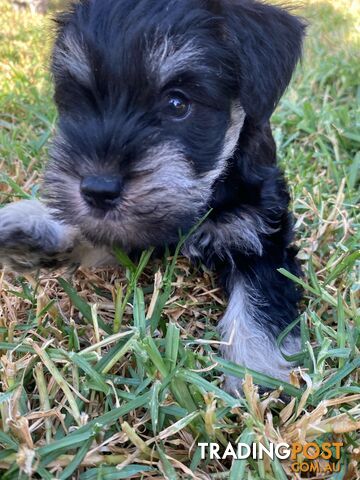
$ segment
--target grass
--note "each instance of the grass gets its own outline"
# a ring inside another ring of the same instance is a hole
[[[254,381],[274,390],[259,396],[249,372],[218,357],[215,324],[225,308],[224,298],[210,273],[190,266],[185,259],[175,256],[158,262],[151,259],[151,252],[145,252],[136,266],[119,251],[117,256],[123,268],[116,270],[81,270],[72,277],[59,274],[17,277],[3,270],[0,280],[0,478],[4,480],[29,478],[90,480],[131,478],[172,479],[279,479],[307,477],[290,471],[290,461],[202,461],[198,442],[276,442],[343,441],[338,473],[324,473],[316,478],[359,479],[360,373],[357,263],[359,259],[358,210],[359,131],[355,129],[359,116],[359,37],[355,29],[360,13],[356,0],[304,0],[300,12],[311,22],[302,64],[273,118],[274,132],[279,149],[279,158],[289,178],[305,275],[301,321],[303,352],[297,357],[302,369],[293,375],[290,383],[282,387],[287,399],[280,398],[279,382],[252,371]],[[36,194],[56,116],[46,66],[51,39],[44,34],[49,22],[42,16],[14,10],[6,1],[0,0],[0,202],[4,203]],[[236,399],[221,390],[222,375],[229,372],[244,379],[244,398]]]

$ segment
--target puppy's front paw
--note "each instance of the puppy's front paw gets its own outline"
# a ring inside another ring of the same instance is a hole
[[[0,209],[0,265],[6,265],[17,271],[27,271],[39,268],[55,268],[68,262],[69,254],[73,249],[76,236],[75,230],[54,219],[48,209],[43,204],[36,200],[24,200],[12,203]]]

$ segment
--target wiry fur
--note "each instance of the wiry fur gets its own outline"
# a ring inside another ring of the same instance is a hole
[[[24,270],[42,267],[56,267],[68,262],[69,256],[74,247],[74,240],[77,232],[71,227],[56,221],[46,207],[38,201],[27,200],[6,205],[1,211],[0,220],[0,263],[5,263],[17,270]]]
[[[288,381],[290,371],[293,365],[285,359],[282,353],[286,355],[293,355],[300,350],[300,338],[295,335],[289,335],[280,349],[269,334],[262,326],[264,322],[271,322],[271,318],[266,316],[261,308],[264,304],[264,300],[252,286],[245,283],[244,279],[238,278],[235,282],[230,295],[228,307],[225,314],[219,324],[219,330],[222,336],[223,342],[221,349],[224,357],[251,369],[256,369],[269,376]],[[228,377],[226,381],[228,390],[234,393],[239,389],[237,377]]]
[[[293,283],[277,271],[282,267],[295,274],[301,274],[291,245],[293,222],[288,209],[289,197],[284,179],[276,164],[276,149],[268,119],[289,82],[301,52],[304,23],[285,10],[252,0],[83,0],[58,17],[52,64],[59,120],[42,191],[44,204],[21,202],[0,211],[0,260],[18,270],[42,267],[53,267],[89,258],[89,248],[99,247],[102,255],[118,244],[130,252],[143,248],[177,243],[179,229],[185,233],[211,209],[210,215],[186,243],[183,252],[217,271],[230,298],[228,309],[219,325],[226,345],[223,350],[225,357],[249,367],[286,380],[290,366],[282,356],[275,342],[276,337],[297,315],[298,292]],[[90,201],[83,191],[83,181],[89,178],[105,178],[119,190],[103,208]],[[180,93],[188,102],[185,117],[175,118],[169,109],[169,100]],[[283,348],[292,354],[299,347],[298,334],[296,329]],[[227,387],[235,391],[240,383],[231,379]]]
[[[53,71],[60,76],[65,72],[66,72],[72,76],[83,85],[90,86],[91,82],[91,68],[85,45],[81,37],[77,38],[72,32],[69,32],[64,35],[62,48],[55,47],[54,54]]]
[[[187,43],[176,46],[175,42],[170,35],[164,37],[160,32],[157,39],[156,33],[153,40],[148,46],[148,63],[147,68],[151,75],[153,75],[159,85],[163,86],[175,76],[190,68],[194,71],[198,70],[203,71],[202,59],[204,58],[204,52],[194,44],[193,40],[189,40]]]
[[[202,259],[206,251],[210,249],[216,257],[228,262],[232,262],[232,250],[240,250],[246,254],[256,254],[262,257],[263,251],[262,236],[276,232],[271,227],[267,226],[260,216],[255,213],[238,212],[237,214],[233,213],[224,214],[217,220],[212,220],[211,218],[198,228],[186,243],[184,251],[190,257]]]
[[[5,264],[17,271],[31,271],[43,268],[53,269],[65,266],[72,268],[80,265],[87,266],[97,266],[113,263],[113,257],[107,248],[96,248],[84,238],[80,231],[75,227],[57,220],[53,212],[42,203],[37,200],[24,200],[6,205],[0,212],[0,265]]]

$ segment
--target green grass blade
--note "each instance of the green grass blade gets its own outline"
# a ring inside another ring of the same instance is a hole
[[[79,296],[77,292],[66,280],[62,278],[58,278],[58,281],[61,287],[66,293],[69,297],[73,305],[80,311],[87,323],[92,325],[93,323],[92,313],[90,305],[83,299]],[[111,329],[109,325],[105,324],[101,318],[98,318],[99,325],[106,333],[111,334]]]
[[[85,472],[80,475],[80,480],[116,480],[129,479],[129,478],[139,474],[140,475],[147,472],[151,472],[154,468],[149,466],[143,465],[138,465],[134,464],[123,467],[120,470],[116,467],[103,467],[91,469]],[[143,478],[141,476],[137,478]]]
[[[146,331],[146,320],[144,295],[142,289],[136,286],[134,297],[134,310],[133,314],[134,318],[134,326],[139,330],[140,338],[144,338]]]
[[[194,372],[186,370],[180,370],[176,375],[176,377],[181,378],[183,381],[191,383],[196,386],[203,390],[214,393],[217,397],[233,408],[242,404],[242,400],[233,397],[222,389],[211,383]]]
[[[159,419],[159,412],[160,408],[159,401],[159,394],[161,387],[161,382],[157,381],[155,381],[152,387],[151,392],[150,409],[150,413],[152,425],[152,430],[154,434],[155,435],[156,435],[158,431]]]
[[[75,364],[83,371],[88,375],[91,380],[93,385],[96,385],[96,389],[101,392],[108,394],[110,390],[109,385],[107,385],[102,375],[97,372],[82,356],[73,352],[70,352],[65,355],[69,358],[69,360]]]
[[[119,247],[114,247],[114,253],[116,258],[120,265],[127,269],[133,274],[136,272],[137,267],[132,261],[126,253]]]
[[[89,439],[85,441],[83,445],[79,448],[76,454],[73,459],[67,466],[63,471],[59,477],[59,480],[65,480],[69,478],[79,467],[81,463],[90,449],[93,439],[91,436]]]
[[[266,375],[244,367],[238,365],[234,363],[221,358],[222,357],[214,357],[213,359],[217,364],[216,369],[221,371],[226,374],[234,376],[238,378],[245,378],[245,374],[251,374],[255,383],[265,387],[275,389],[280,388],[287,394],[299,398],[301,397],[303,392],[299,389],[287,383]]]
[[[235,459],[230,469],[229,480],[239,480],[245,478],[245,472],[247,465],[248,461],[245,459]],[[239,443],[243,443],[251,446],[252,441],[253,443],[254,432],[247,428],[242,433],[239,439]]]
[[[347,364],[341,369],[339,370],[326,381],[317,391],[314,395],[314,403],[318,402],[325,394],[329,390],[334,387],[338,384],[345,378],[349,376],[352,372],[360,367],[360,356],[358,358],[351,362]]]
[[[172,321],[168,324],[165,342],[165,357],[168,361],[170,372],[175,369],[178,355],[180,338],[180,330]]]
[[[162,470],[164,474],[164,478],[167,480],[178,480],[179,478],[177,474],[175,469],[167,457],[164,451],[158,443],[156,447],[159,455],[162,467],[161,471]]]

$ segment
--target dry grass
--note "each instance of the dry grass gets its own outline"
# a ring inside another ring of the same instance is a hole
[[[358,213],[357,179],[359,165],[356,98],[359,75],[358,36],[354,27],[360,14],[357,2],[345,0],[305,1],[301,11],[312,23],[303,62],[292,85],[272,120],[281,162],[290,181],[297,220],[298,240],[306,273],[305,294],[301,318],[303,352],[297,357],[302,368],[293,374],[291,384],[280,386],[277,381],[228,363],[217,356],[218,337],[214,328],[226,302],[210,273],[189,265],[185,259],[173,257],[156,262],[145,253],[137,266],[119,254],[123,267],[116,270],[81,270],[71,277],[62,272],[38,277],[16,277],[5,270],[0,277],[0,477],[5,480],[28,478],[118,479],[125,478],[177,479],[294,479],[302,477],[290,470],[290,461],[201,461],[198,442],[276,442],[343,441],[339,473],[323,473],[311,478],[359,479],[360,450],[358,445],[360,424],[359,347],[360,322],[357,309]],[[46,66],[49,41],[44,42],[47,22],[43,17],[13,10],[5,0],[0,0],[0,194],[2,203],[35,195],[55,118]],[[221,390],[222,374],[230,372],[244,379],[244,399],[235,399]],[[249,372],[258,384],[274,388],[269,394],[259,395]]]

